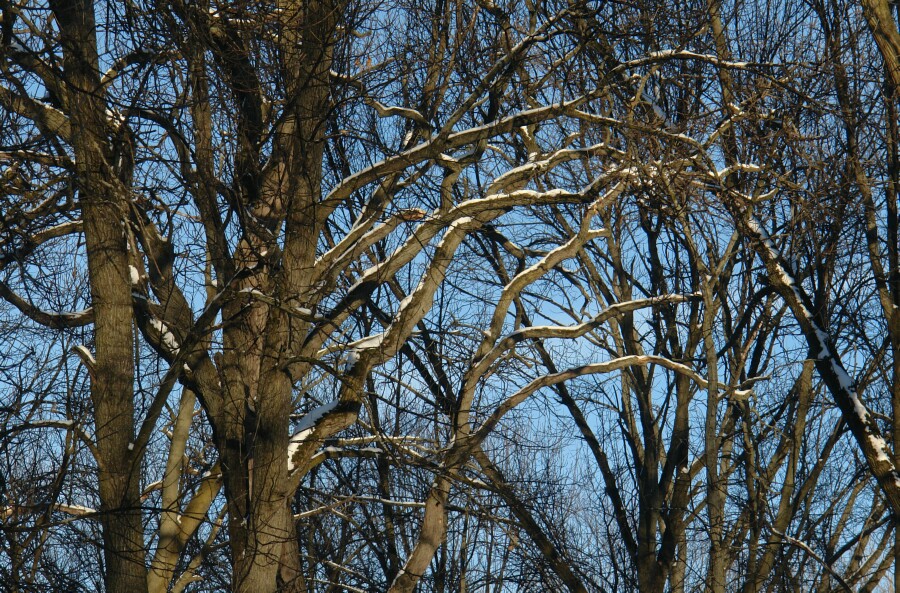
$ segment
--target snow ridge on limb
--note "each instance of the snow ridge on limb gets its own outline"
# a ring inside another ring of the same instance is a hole
[[[506,315],[516,295],[529,284],[544,276],[547,272],[567,259],[574,256],[587,242],[608,233],[606,229],[594,229],[591,225],[593,219],[604,206],[613,202],[627,188],[627,182],[619,181],[601,195],[597,196],[584,214],[578,232],[567,241],[547,253],[536,262],[518,273],[507,283],[497,301],[492,318],[473,360],[478,362],[466,371],[461,390],[461,410],[470,409],[472,399],[481,376],[502,353],[498,344]],[[606,180],[606,176],[601,176],[584,189],[583,195],[594,195]],[[460,415],[460,424],[464,431],[468,420],[467,412],[463,411]],[[622,171],[615,171],[612,175],[619,176]]]
[[[787,303],[798,322],[805,337],[819,373],[829,390],[866,459],[872,473],[882,488],[894,513],[900,512],[900,473],[892,460],[892,456],[874,418],[859,397],[855,383],[844,367],[839,355],[831,345],[832,341],[811,310],[809,297],[798,283],[768,234],[751,212],[742,210],[736,218],[766,267],[769,281]]]
[[[84,345],[76,345],[71,348],[70,351],[76,354],[81,360],[91,375],[94,374],[96,367],[96,361],[90,350]]]
[[[473,438],[478,444],[486,438],[505,414],[523,402],[530,396],[542,388],[547,387],[582,376],[607,373],[628,367],[655,364],[688,377],[702,389],[706,389],[708,385],[707,379],[688,366],[660,356],[652,355],[628,355],[605,362],[589,364],[542,376],[534,380],[501,403],[474,433]],[[736,389],[728,393],[736,400],[748,399],[753,390]]]
[[[524,110],[496,121],[449,134],[417,145],[396,155],[377,162],[343,179],[323,200],[324,214],[328,213],[355,191],[386,176],[406,169],[415,164],[437,158],[441,153],[509,132],[526,125],[542,122],[575,109],[602,94],[602,88],[573,98],[548,105]]]
[[[58,136],[67,141],[71,141],[71,123],[68,117],[61,111],[40,101],[19,95],[12,90],[4,86],[0,86],[0,104],[21,116],[30,119],[46,134],[51,137]]]
[[[6,301],[15,307],[24,315],[36,323],[55,329],[83,327],[94,322],[94,308],[73,312],[56,312],[46,311],[33,304],[15,292],[4,282],[0,281],[0,298]]]
[[[615,304],[608,307],[587,321],[573,326],[531,326],[519,329],[511,333],[497,342],[488,353],[473,366],[472,376],[482,376],[486,374],[491,364],[499,358],[504,352],[517,343],[529,340],[537,340],[551,338],[578,338],[597,328],[610,319],[624,313],[654,306],[665,303],[680,303],[699,298],[698,293],[690,294],[673,294],[634,300]]]
[[[420,253],[424,245],[428,244],[442,231],[446,232],[437,245],[438,252],[445,255],[436,257],[414,292],[415,296],[406,305],[391,326],[401,325],[410,326],[403,319],[413,319],[406,312],[427,302],[443,277],[443,269],[449,264],[452,254],[468,232],[498,217],[508,208],[535,204],[572,203],[582,203],[591,201],[604,185],[620,176],[620,171],[607,175],[602,175],[580,192],[571,192],[555,189],[544,192],[526,190],[497,194],[469,200],[443,211],[437,211],[424,219],[407,239],[383,260],[366,269],[359,277],[342,300],[332,311],[324,316],[330,322],[317,326],[307,337],[302,356],[313,357],[326,339],[330,328],[338,327],[349,315],[354,308],[362,304],[373,287],[379,284],[381,278],[391,277]],[[397,331],[389,328],[385,333],[385,348],[390,349]],[[603,199],[612,199],[621,189],[607,194]]]
[[[287,464],[289,473],[294,472],[300,465],[295,459],[302,445],[314,434],[316,427],[324,417],[338,406],[341,400],[333,400],[317,407],[311,410],[301,418],[296,430],[290,439],[288,446]]]
[[[60,503],[55,503],[50,505],[48,510],[65,514],[71,517],[76,518],[94,519],[99,517],[100,513],[96,509],[80,505]],[[36,506],[30,506],[18,504],[11,504],[4,507],[0,507],[0,519],[7,519],[17,514],[32,514],[39,511],[43,511],[43,509]]]

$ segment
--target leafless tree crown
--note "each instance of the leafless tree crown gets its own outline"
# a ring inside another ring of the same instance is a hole
[[[156,0],[0,0],[0,589],[12,592],[467,592],[536,591],[674,593],[900,591],[900,31],[900,4],[886,0],[650,1],[508,0]]]

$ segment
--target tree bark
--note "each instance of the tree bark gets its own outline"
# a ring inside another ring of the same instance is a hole
[[[135,462],[134,439],[134,387],[132,303],[126,235],[127,203],[126,190],[112,164],[106,103],[100,81],[93,2],[85,0],[52,0],[51,7],[59,24],[77,178],[77,185],[81,204],[95,327],[96,363],[91,382],[91,398],[94,406],[96,443],[98,452],[99,495],[101,503],[106,590],[111,593],[141,593],[147,590],[146,554],[141,517],[140,486],[140,462]]]

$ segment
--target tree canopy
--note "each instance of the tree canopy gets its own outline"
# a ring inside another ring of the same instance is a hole
[[[637,1],[384,0],[160,1],[0,0],[0,583],[6,591],[194,592],[420,591],[727,592],[900,591],[900,225],[897,218],[900,183],[900,5],[883,0]]]

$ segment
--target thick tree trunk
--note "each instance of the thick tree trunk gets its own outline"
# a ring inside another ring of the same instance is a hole
[[[240,421],[228,422],[233,443],[241,443],[231,455],[231,488],[225,491],[244,500],[230,500],[233,508],[242,508],[246,523],[233,529],[234,589],[240,592],[298,591],[303,589],[296,531],[290,506],[299,476],[288,474],[289,417],[292,410],[294,376],[289,361],[298,354],[309,324],[286,313],[284,309],[258,305],[244,338],[255,341],[252,356],[258,362],[251,375],[235,376],[235,387],[249,384],[243,398],[235,397],[229,406]],[[286,308],[307,306],[317,298],[309,285],[322,221],[318,218],[324,138],[329,112],[331,53],[342,8],[330,2],[301,3],[293,0],[279,2],[282,37],[282,65],[288,100],[275,132],[273,152],[259,181],[258,194],[247,203],[256,221],[273,233],[284,227],[283,250],[280,269],[263,271],[265,261],[261,261],[251,283],[266,284],[266,291]],[[249,253],[262,255],[278,252],[279,245],[264,231],[248,233]],[[238,348],[225,353],[224,359],[244,358],[247,351]]]
[[[127,201],[122,184],[111,163],[106,104],[100,82],[93,3],[83,0],[53,0],[51,5],[60,28],[79,195],[82,211],[95,329],[96,365],[91,380],[91,395],[94,408],[103,537],[106,590],[111,593],[140,593],[148,589],[139,490],[140,464],[134,457],[140,453],[133,450],[134,433],[132,300],[126,237]]]
[[[887,76],[892,82],[892,89],[900,89],[900,33],[896,22],[891,12],[892,3],[887,0],[861,0],[863,12],[884,61]],[[900,98],[895,93],[893,100]]]

